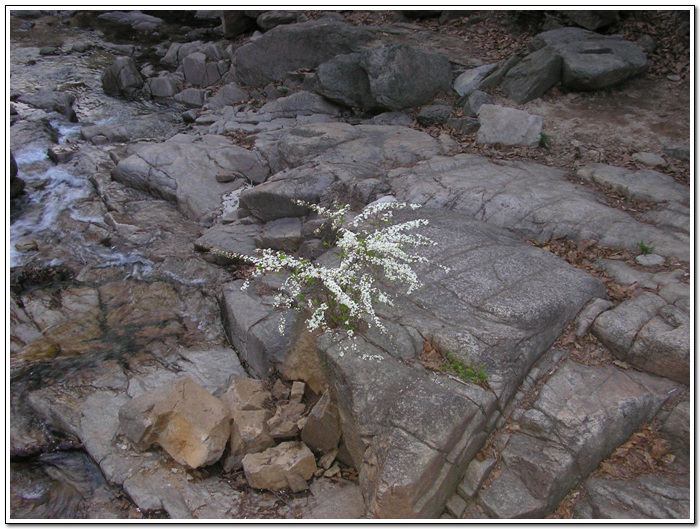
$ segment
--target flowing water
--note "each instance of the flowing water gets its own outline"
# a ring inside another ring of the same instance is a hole
[[[12,518],[45,519],[100,517],[127,517],[120,491],[109,487],[100,471],[74,437],[34,415],[25,398],[28,391],[58,385],[108,362],[129,362],[153,344],[184,336],[193,325],[179,308],[178,286],[152,277],[154,263],[137,248],[110,244],[109,239],[90,238],[95,231],[104,230],[106,209],[95,192],[91,173],[79,164],[53,164],[46,150],[56,144],[64,146],[83,145],[79,130],[87,124],[104,125],[124,123],[138,117],[168,110],[148,101],[128,102],[104,95],[101,85],[101,73],[116,57],[95,32],[63,27],[49,35],[20,33],[17,27],[20,22],[13,18],[10,60],[11,90],[30,93],[46,85],[75,96],[76,124],[52,111],[47,128],[34,138],[10,137],[20,176],[25,182],[25,194],[12,202],[9,232],[9,260],[13,289],[13,302],[37,320],[47,320],[38,337],[32,323],[12,320],[13,349],[11,355],[11,422],[10,509]],[[89,53],[63,53],[57,56],[40,56],[39,48],[59,34],[63,51],[79,42],[94,45]],[[42,118],[42,112],[15,101],[22,122]],[[71,276],[71,263],[84,266],[86,278],[78,285]],[[20,334],[27,329],[33,341],[24,346]],[[50,317],[60,317],[60,323],[51,324]],[[162,311],[152,307],[159,301],[163,303]]]

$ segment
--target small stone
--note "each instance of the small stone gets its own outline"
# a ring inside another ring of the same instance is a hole
[[[305,386],[304,382],[298,381],[294,381],[291,390],[289,400],[292,402],[296,402],[300,403],[304,397]]]
[[[225,393],[221,396],[222,401],[228,405],[232,411],[237,410],[263,410],[265,401],[271,397],[271,393],[264,388],[264,381],[235,375],[232,375],[229,380],[229,385]]]
[[[305,406],[302,403],[293,402],[278,406],[275,415],[267,421],[271,436],[274,438],[288,438],[296,436],[299,432],[298,423],[305,410]]]
[[[675,74],[670,74],[672,75],[668,75],[667,78],[668,80],[673,82],[677,82],[681,81],[681,77],[680,76]]]
[[[305,481],[311,478],[317,470],[315,459],[311,451],[300,441],[288,441],[259,453],[246,455],[243,461],[243,467],[247,481],[254,488],[276,491],[280,491],[288,488],[300,490],[301,484],[300,478]]]
[[[338,453],[338,449],[335,449],[323,455],[319,459],[319,466],[326,470],[329,469],[335,460]]]
[[[656,254],[650,254],[646,255],[640,255],[635,258],[635,263],[636,261],[639,265],[646,266],[657,266],[665,264],[666,260],[663,256]]]
[[[632,155],[632,160],[636,161],[644,165],[652,167],[660,166],[663,167],[667,165],[666,161],[661,155],[653,153],[647,152],[639,152]]]
[[[340,469],[337,463],[331,466],[323,475],[326,477],[332,477],[339,474],[340,473]]]
[[[222,183],[226,183],[231,182],[240,177],[241,175],[236,174],[236,172],[230,171],[219,171],[215,176],[217,182]]]
[[[278,379],[273,386],[272,391],[272,397],[276,400],[284,400],[289,398],[290,393],[290,389],[279,379]]]
[[[35,240],[28,239],[26,240],[22,240],[15,244],[15,247],[18,251],[23,252],[34,251],[38,250],[38,246]]]

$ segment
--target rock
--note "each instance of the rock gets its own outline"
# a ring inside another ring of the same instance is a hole
[[[590,514],[585,518],[606,519],[687,519],[690,515],[690,497],[688,487],[674,482],[672,478],[663,476],[645,475],[629,481],[618,479],[609,479],[601,477],[593,477],[586,482],[585,489],[588,498],[587,503],[590,509]]]
[[[689,401],[683,401],[678,404],[669,415],[663,424],[661,428],[662,433],[677,446],[684,449],[690,445],[690,405]]]
[[[257,25],[265,32],[270,30],[279,25],[291,24],[296,23],[299,13],[294,11],[266,11],[258,16],[256,20]]]
[[[230,415],[221,402],[186,376],[181,376],[172,383],[135,398],[123,406],[119,412],[119,422],[124,433],[141,451],[157,443],[176,461],[191,468],[196,468],[209,465],[219,460],[230,435]]]
[[[55,86],[44,87],[39,88],[37,92],[30,94],[23,94],[16,100],[18,101],[49,112],[57,112],[66,117],[69,121],[74,122],[78,121],[73,105],[75,101],[75,97],[73,95],[63,92],[57,90]]]
[[[236,410],[232,415],[233,420],[231,428],[231,435],[229,445],[229,454],[224,463],[224,469],[228,471],[240,469],[244,456],[248,454],[261,452],[275,445],[275,441],[270,434],[267,422],[270,415],[268,410]]]
[[[269,391],[265,389],[265,385],[264,381],[250,378],[242,376],[232,375],[229,380],[227,389],[221,397],[221,399],[228,407],[232,413],[236,413],[240,411],[262,411],[266,410],[265,403],[271,399],[271,395]]]
[[[79,150],[77,146],[69,144],[61,144],[50,148],[47,152],[47,154],[54,163],[59,164],[66,163],[71,160],[77,151]]]
[[[244,11],[230,10],[222,10],[220,14],[223,30],[224,37],[227,39],[234,39],[243,34],[253,29],[255,25],[255,19],[246,15]]]
[[[305,411],[305,405],[299,402],[290,402],[290,403],[279,405],[274,416],[267,421],[270,434],[274,439],[285,439],[295,437],[299,432],[298,423]]]
[[[184,103],[186,105],[193,107],[201,107],[205,104],[207,95],[207,91],[202,89],[192,88],[188,88],[176,94],[172,97],[177,101]]]
[[[369,120],[370,124],[378,125],[401,126],[412,126],[414,121],[410,116],[402,112],[385,112],[375,116]]]
[[[318,85],[315,91],[330,100],[348,107],[371,110],[378,105],[372,94],[369,79],[366,72],[362,66],[360,53],[338,55],[318,67],[317,75]]]
[[[651,376],[631,371],[624,372],[611,366],[597,367],[566,362],[543,386],[534,404],[520,417],[519,428],[511,437],[500,455],[506,471],[494,479],[487,492],[480,492],[481,504],[490,515],[514,517],[543,517],[552,511],[571,488],[597,468],[600,462],[627,439],[643,423],[652,419],[666,400],[676,389],[673,384]],[[515,497],[529,498],[522,505],[498,506],[495,500],[507,491]]]
[[[340,479],[337,484],[328,480],[313,480],[309,486],[312,497],[308,499],[311,506],[311,519],[337,519],[356,520],[364,517],[366,509],[360,488],[355,483]]]
[[[316,114],[327,114],[335,116],[339,113],[338,107],[316,94],[304,91],[300,91],[292,94],[286,97],[281,97],[271,102],[267,103],[260,108],[259,114],[270,114],[271,119],[282,118],[290,118],[300,116],[306,116]]]
[[[647,34],[643,34],[640,38],[637,39],[636,43],[638,47],[642,49],[645,53],[650,54],[655,51],[657,46],[656,42],[653,37]]]
[[[468,97],[463,109],[464,115],[471,117],[476,117],[481,106],[485,104],[494,104],[494,102],[490,95],[478,90],[474,90]]]
[[[147,90],[153,98],[168,98],[173,96],[183,90],[183,83],[181,77],[171,75],[148,78],[145,83]]]
[[[44,56],[59,55],[60,53],[60,49],[54,46],[45,46],[40,48],[39,53],[39,54]]]
[[[667,166],[667,163],[663,157],[659,155],[654,153],[644,152],[637,152],[632,155],[632,159],[642,164],[650,167],[654,167],[659,166],[663,167]]]
[[[137,93],[143,86],[144,82],[133,60],[129,57],[120,57],[106,69],[102,77],[102,84],[104,92],[109,95],[116,96],[123,96],[129,98],[135,97]]]
[[[289,398],[290,402],[294,402],[301,403],[304,395],[305,389],[305,384],[300,381],[293,381],[291,390]]]
[[[233,59],[237,77],[242,84],[250,86],[264,86],[270,82],[281,79],[288,72],[304,68],[314,68],[338,55],[356,52],[371,40],[374,34],[374,29],[359,27],[322,18],[318,20],[297,24],[279,26],[265,33],[258,39],[237,49]]]
[[[370,49],[362,53],[361,64],[368,75],[371,93],[381,107],[395,111],[420,106],[432,101],[436,94],[441,91],[448,91],[452,81],[451,68],[446,57],[408,46],[391,44]]]
[[[542,130],[542,120],[540,116],[531,115],[526,112],[496,105],[482,105],[479,110],[478,117],[481,126],[477,132],[477,141],[481,143],[499,143],[505,145],[521,145],[534,146],[539,143]]]
[[[452,112],[452,107],[445,105],[429,105],[421,109],[416,116],[416,119],[421,126],[428,127],[434,125],[446,123]]]
[[[486,459],[482,461],[474,459],[469,464],[462,480],[458,486],[457,491],[463,499],[468,500],[472,499],[487,478],[497,462],[495,459]]]
[[[101,21],[124,26],[129,26],[135,30],[142,31],[151,31],[156,30],[165,22],[160,18],[145,14],[140,11],[123,12],[116,11],[99,14],[97,18]]]
[[[205,135],[201,137],[180,134],[162,143],[146,145],[138,149],[138,153],[121,160],[113,172],[113,179],[135,188],[146,191],[158,197],[174,202],[183,214],[194,220],[207,221],[222,207],[222,195],[236,188],[236,183],[222,184],[215,182],[215,175],[222,170],[236,170],[255,182],[264,180],[269,171],[257,153],[249,151],[235,145],[225,137],[216,135]],[[210,182],[215,185],[201,185],[205,182]]]
[[[281,379],[277,379],[274,384],[272,390],[272,397],[276,400],[288,400],[290,393],[290,389],[283,383]]]
[[[148,137],[154,139],[166,140],[175,134],[179,128],[176,119],[169,113],[155,113],[153,114],[134,118],[121,123],[98,125],[87,125],[82,127],[80,131],[81,136],[95,145],[118,142],[128,142],[137,138]]]
[[[647,68],[647,60],[643,51],[632,42],[612,39],[604,40],[590,40],[574,42],[563,46],[558,49],[562,59],[562,85],[571,90],[591,91],[606,88],[617,84],[629,78],[643,74]]]
[[[300,441],[288,441],[259,453],[246,455],[243,460],[243,466],[246,478],[251,486],[255,488],[276,491],[290,489],[294,492],[299,492],[308,487],[306,481],[312,477],[317,468],[313,453]]]
[[[457,495],[458,494],[453,494],[448,500],[445,507],[448,513],[452,515],[455,518],[461,518],[465,512],[467,508],[467,504],[464,499]]]
[[[648,169],[635,171],[628,169],[602,164],[590,164],[576,171],[576,176],[583,180],[595,183],[611,189],[633,200],[639,200],[649,202],[681,202],[688,203],[690,198],[688,187],[677,182],[670,176]]]
[[[206,107],[209,109],[217,109],[245,101],[248,99],[248,94],[242,90],[238,84],[234,82],[223,85],[213,96],[212,96],[207,100]]]
[[[209,87],[219,82],[224,74],[229,70],[229,62],[220,60],[217,61],[207,60],[207,56],[203,53],[198,51],[187,56],[182,60],[183,73],[187,82],[197,87]]]
[[[576,317],[576,328],[575,332],[577,336],[585,336],[589,331],[595,320],[600,314],[614,306],[612,302],[605,299],[597,298],[589,302]]]
[[[336,405],[332,402],[330,393],[327,390],[312,409],[301,433],[301,439],[313,452],[324,454],[329,453],[338,447],[341,434],[338,411]]]
[[[614,10],[578,10],[572,11],[567,10],[557,12],[576,24],[588,30],[594,31],[605,27],[619,21],[620,16],[618,11]]]
[[[18,167],[13,153],[11,151],[10,156],[10,199],[13,199],[21,195],[24,190],[25,184],[23,180],[17,176],[18,174]]]
[[[481,88],[479,84],[498,68],[498,63],[493,63],[468,70],[457,77],[453,85],[454,89],[460,97],[468,96],[475,90]]]
[[[677,143],[672,143],[664,146],[663,150],[664,154],[676,159],[683,160],[690,160],[690,150],[689,145],[685,144]]]
[[[643,266],[657,266],[665,264],[666,260],[664,257],[657,254],[650,254],[646,255],[640,255],[635,258],[635,262]]]
[[[687,313],[667,303],[660,297],[650,293],[644,293],[634,299],[623,302],[614,309],[601,314],[596,320],[593,326],[593,334],[620,359],[651,373],[657,374],[685,384],[689,383],[690,356],[689,335],[689,319]]]
[[[508,71],[503,80],[501,86],[508,97],[517,103],[522,104],[542,96],[552,87],[560,82],[562,74],[562,58],[553,47],[545,47],[529,55]]]
[[[616,37],[609,37],[584,29],[573,27],[562,28],[551,30],[540,33],[533,38],[528,45],[529,49],[534,52],[547,46],[551,46],[559,50],[563,47],[571,43],[581,41],[596,40],[594,41],[614,39]]]
[[[468,118],[449,118],[446,123],[447,127],[452,128],[450,129],[458,130],[466,134],[471,134],[477,132],[480,126],[480,123],[478,119]]]

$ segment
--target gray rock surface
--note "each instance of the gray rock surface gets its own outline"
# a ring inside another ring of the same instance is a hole
[[[534,146],[539,143],[543,124],[542,118],[519,110],[486,103],[479,108],[478,117],[481,126],[477,132],[477,141],[481,143],[511,145],[519,145]]]
[[[545,47],[530,54],[508,71],[503,80],[501,86],[508,97],[518,104],[523,104],[541,96],[561,81],[562,61],[561,57],[553,47]]]
[[[106,69],[102,77],[102,84],[104,92],[109,95],[116,96],[123,96],[129,98],[135,97],[144,84],[144,82],[133,60],[129,57],[120,57]]]
[[[459,96],[468,96],[475,90],[481,88],[480,83],[496,70],[499,64],[495,63],[477,67],[466,71],[456,78],[453,87]]]
[[[244,85],[253,86],[263,86],[272,81],[279,80],[288,72],[303,68],[314,68],[338,55],[359,51],[360,47],[366,45],[373,37],[374,31],[369,28],[357,27],[346,24],[323,19],[298,24],[279,26],[265,33],[258,39],[237,49],[233,59],[238,80]]]
[[[115,11],[101,14],[97,17],[102,21],[125,26],[129,26],[135,30],[142,31],[152,31],[157,29],[163,24],[163,20],[157,17],[145,14],[140,11],[135,11],[125,12]]]

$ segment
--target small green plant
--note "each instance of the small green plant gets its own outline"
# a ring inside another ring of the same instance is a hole
[[[540,135],[540,139],[538,145],[540,148],[547,149],[549,148],[549,138],[547,134],[541,131]]]
[[[645,241],[641,241],[635,244],[637,244],[637,245],[640,249],[642,255],[649,255],[653,253],[655,249],[655,247],[651,242],[647,243],[643,242]]]
[[[445,371],[453,372],[463,380],[476,383],[478,384],[487,382],[488,376],[485,370],[485,364],[483,363],[476,368],[471,365],[467,365],[462,361],[456,358],[453,355],[447,354],[447,362],[441,369]]]

